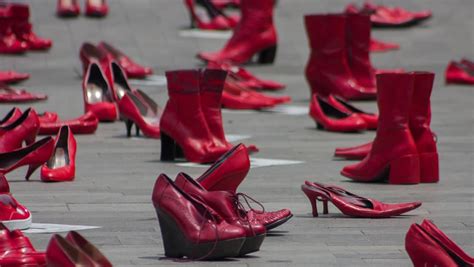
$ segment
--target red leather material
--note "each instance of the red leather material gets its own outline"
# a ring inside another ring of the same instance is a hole
[[[54,158],[52,158],[56,156],[55,150],[62,149],[67,157],[65,166],[58,167],[54,167],[50,166],[48,162],[44,164],[41,169],[41,180],[45,182],[49,182],[72,181],[75,176],[75,163],[77,144],[71,129],[67,126],[62,126],[55,139],[55,147],[52,156],[49,161],[54,162]]]
[[[207,21],[202,18],[196,13],[195,6],[195,0],[184,0],[185,4],[190,14],[192,23],[191,22],[191,27],[196,27],[203,30],[225,30],[232,29],[235,25],[238,20],[236,21],[232,18],[228,17],[221,11],[212,10],[210,13],[214,16],[209,16]],[[204,5],[205,8],[216,8],[213,6],[208,6]],[[207,3],[205,4],[212,5],[212,3]]]
[[[109,79],[108,72],[109,67],[110,69],[110,64],[113,58],[107,54],[107,52],[91,43],[85,42],[81,46],[79,53],[79,57],[81,61],[83,69],[83,73],[85,74],[90,64],[95,63],[99,63],[104,74],[107,78],[110,84],[111,77]]]
[[[85,238],[77,232],[76,231],[72,231],[67,234],[66,239],[68,241],[73,245],[80,249],[85,254],[89,256],[95,263],[102,267],[111,267],[113,266],[107,258],[91,243]]]
[[[80,8],[79,4],[77,0],[67,1],[62,0],[58,0],[57,3],[57,10],[56,12],[58,16],[63,17],[74,17],[79,15],[80,13]]]
[[[45,266],[46,263],[45,254],[44,252],[38,252],[33,246],[28,238],[19,230],[10,230],[6,228],[3,224],[0,224],[0,266],[10,266],[14,267],[21,266]]]
[[[369,47],[369,51],[372,52],[385,52],[393,50],[397,50],[401,47],[399,45],[395,43],[391,43],[371,38]]]
[[[29,5],[25,4],[20,4],[17,3],[8,5],[8,10],[11,15],[12,21],[12,30],[15,35],[19,41],[25,43],[30,50],[44,50],[49,49],[52,45],[52,40],[38,37],[33,31],[33,27],[29,20],[30,14]]]
[[[8,8],[3,8],[5,9],[0,8],[0,54],[21,54],[27,51],[28,47],[26,43],[19,40],[14,33],[12,28],[14,22],[11,14],[8,10]]]
[[[88,266],[86,267],[99,266],[92,259],[78,248],[69,242],[61,236],[55,233],[50,240],[47,247],[46,252],[47,267],[65,267]]]
[[[29,74],[25,73],[21,73],[9,70],[10,71],[0,71],[0,83],[16,83],[27,79],[31,76]]]
[[[28,209],[17,201],[10,192],[9,186],[8,182],[3,174],[0,174],[0,221],[4,224],[8,224],[11,229],[23,229],[28,228],[31,221],[31,214]],[[0,258],[5,255],[12,251],[0,245]],[[4,231],[0,233],[0,234],[4,234]],[[0,241],[1,241],[2,237],[0,235]],[[24,221],[30,221],[27,223]]]
[[[16,107],[14,107],[6,114],[4,118],[0,120],[0,127],[8,125],[15,121],[20,117],[21,117],[22,113],[20,109]]]
[[[461,64],[457,62],[450,62],[447,67],[445,73],[445,79],[447,84],[463,84],[474,85],[474,71],[473,71],[467,66],[463,64]]]
[[[345,111],[349,113],[354,113],[364,120],[367,125],[367,129],[370,130],[374,130],[377,128],[378,120],[378,115],[373,113],[366,112],[352,105],[343,99],[332,95],[330,95],[327,99],[330,104],[334,106],[343,111]]]
[[[102,4],[97,5],[94,3],[98,1],[96,1],[86,0],[85,13],[87,16],[96,17],[104,17],[108,14],[109,10],[109,7],[106,0],[102,0],[101,3]]]
[[[38,118],[40,122],[40,125],[44,123],[52,123],[57,122],[59,118],[58,114],[54,112],[49,112],[47,111],[40,114],[38,114]]]
[[[32,144],[35,140],[36,136],[38,132],[40,123],[36,111],[33,109],[29,108],[19,117],[14,121],[8,124],[4,124],[0,126],[0,153],[9,152],[21,148],[23,141],[28,145]]]
[[[150,138],[160,138],[160,125],[159,127],[160,120],[159,116],[149,111],[146,105],[142,103],[142,100],[137,97],[133,94],[129,92],[124,95],[119,102],[118,106],[120,114],[123,118],[128,119],[132,121],[137,125],[144,135]]]
[[[366,157],[370,152],[372,148],[372,142],[371,142],[352,147],[342,148],[336,148],[335,152],[335,156],[338,157],[349,159],[354,159],[354,160],[358,159],[362,159]]]
[[[53,135],[57,134],[62,126],[68,126],[73,134],[93,134],[97,130],[99,122],[96,116],[91,112],[87,112],[87,113],[77,118],[69,120],[61,121],[56,120],[48,122],[42,122],[40,118],[40,126],[38,134],[41,135]]]
[[[48,99],[46,94],[36,93],[32,93],[27,91],[23,89],[16,89],[12,88],[5,84],[1,83],[0,84],[0,103],[21,103],[39,101]]]
[[[293,215],[289,209],[279,209],[281,210],[273,211],[266,211],[262,212],[260,211],[250,210],[247,214],[248,218],[252,221],[254,220],[264,225],[267,229],[267,230],[275,228],[277,226],[281,225],[281,222],[285,222],[290,219]],[[279,224],[275,226],[278,222],[280,222]]]

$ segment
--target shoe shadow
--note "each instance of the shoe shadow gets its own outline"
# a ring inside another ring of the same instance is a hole
[[[150,260],[166,261],[179,262],[194,262],[194,260],[193,259],[181,258],[170,258],[163,255],[164,256],[148,256],[138,257],[139,259]],[[239,259],[228,258],[227,259],[211,260],[201,260],[199,261],[208,262],[237,262],[238,260]],[[254,257],[256,256],[245,256],[241,258],[249,258]]]
[[[284,236],[289,233],[287,232],[289,231],[283,231],[273,230],[269,230],[266,235],[268,237],[275,237]]]

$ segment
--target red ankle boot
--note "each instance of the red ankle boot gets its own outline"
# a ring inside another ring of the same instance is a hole
[[[414,79],[413,75],[407,73],[399,74],[383,74],[377,75],[379,117],[379,124],[377,129],[377,133],[370,153],[360,163],[344,167],[341,174],[354,180],[364,182],[371,182],[386,178],[388,178],[388,182],[392,184],[415,184],[420,182],[420,162],[415,142],[409,128],[409,119],[414,87]]]
[[[277,36],[275,27],[273,21],[273,14],[274,0],[243,0],[241,7],[242,17],[240,22],[235,29],[233,35],[222,50],[215,52],[200,52],[197,57],[207,61],[213,61],[220,62],[229,61],[238,64],[243,64],[250,60],[255,54],[259,54],[258,62],[264,64],[273,63],[276,55],[277,43]]]
[[[25,43],[30,50],[44,50],[48,49],[52,46],[52,42],[50,39],[46,39],[38,37],[33,31],[33,25],[29,22],[30,14],[30,9],[28,5],[24,4],[11,4],[9,7],[12,16],[13,22],[12,29],[17,38],[21,41]]]
[[[168,89],[169,99],[164,110],[160,121],[161,139],[161,160],[164,161],[174,160],[178,148],[182,149],[187,160],[192,162],[203,163],[213,162],[228,150],[226,148],[216,147],[213,141],[211,134],[201,107],[200,90],[200,72],[196,70],[167,71],[166,74],[168,85]]]
[[[0,8],[0,54],[20,54],[26,52],[28,48],[27,44],[17,39],[17,38],[12,29],[13,24],[13,20],[12,16],[7,8]]]
[[[305,24],[311,51],[309,59],[306,68],[306,78],[310,86],[312,94],[317,93],[323,96],[334,94],[349,100],[358,99],[374,99],[376,94],[372,91],[367,91],[363,86],[359,85],[352,73],[347,61],[346,36],[347,21],[346,16],[342,15],[309,15],[305,16]]]
[[[20,116],[14,121],[8,124],[0,125],[0,153],[8,152],[21,148],[24,140],[27,146],[33,143],[39,130],[40,124],[37,114],[34,109],[29,108]]]

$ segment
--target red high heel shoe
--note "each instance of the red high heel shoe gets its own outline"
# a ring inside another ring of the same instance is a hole
[[[124,118],[127,130],[127,136],[131,138],[131,130],[134,123],[136,126],[136,134],[138,137],[140,129],[144,135],[150,138],[160,139],[160,117],[153,113],[148,112],[148,107],[145,106],[139,98],[130,92],[127,92],[121,99],[118,104],[119,111],[122,118]]]
[[[42,166],[41,171],[41,180],[44,182],[51,182],[72,181],[75,176],[76,141],[71,130],[68,126],[62,126],[59,132],[56,137],[55,142],[55,146],[52,154],[48,161]]]
[[[242,64],[250,61],[253,56],[258,54],[258,63],[263,64],[273,63],[276,55],[277,45],[277,36],[275,27],[273,21],[273,14],[274,0],[261,0],[257,1],[249,0],[243,0],[241,7],[242,16],[239,25],[235,29],[231,38],[224,47],[224,48],[217,52],[202,52],[197,55],[198,58],[207,61],[223,62],[228,61],[237,64]]]
[[[216,147],[212,139],[210,131],[201,108],[200,91],[200,71],[194,70],[166,71],[169,98],[160,120],[161,140],[161,161],[167,161],[174,160],[176,156],[176,151],[178,147],[183,151],[186,159],[191,162],[204,163],[213,162],[228,150],[222,147]]]
[[[0,219],[1,231],[6,226],[7,228],[12,230],[19,229],[27,229],[30,227],[32,218],[31,214],[27,208],[19,203],[11,194],[8,182],[3,174],[0,174],[0,199],[1,197],[0,206]],[[0,249],[0,257],[5,255],[7,253],[2,253]]]
[[[197,28],[205,30],[226,30],[231,29],[235,26],[235,22],[226,17],[224,13],[215,8],[209,1],[196,1],[199,3],[205,8],[207,12],[209,17],[209,21],[205,21],[201,18],[196,13],[194,0],[184,0],[185,4],[190,14],[191,22],[191,28]]]
[[[225,258],[238,256],[245,241],[246,233],[242,227],[227,223],[224,219],[205,204],[186,193],[179,188],[165,175],[161,174],[157,179],[154,188],[152,198],[153,204],[156,210],[162,235],[165,253],[166,257],[179,258],[186,257],[192,259],[204,260]]]
[[[0,127],[2,127],[10,124],[17,120],[20,116],[21,118],[22,113],[20,109],[16,107],[14,107],[6,114],[4,118],[0,120]]]
[[[5,83],[7,84],[12,83],[16,83],[25,80],[29,79],[30,75],[26,73],[21,73],[8,70],[10,71],[0,71],[0,83]]]
[[[58,0],[57,3],[57,10],[56,12],[59,17],[77,17],[80,13],[80,8],[79,4],[77,0]]]
[[[40,126],[38,134],[41,135],[53,135],[57,134],[60,130],[62,126],[68,126],[73,134],[93,134],[97,130],[99,122],[96,116],[91,112],[87,112],[87,113],[77,118],[63,121],[43,122],[40,119]]]
[[[334,94],[349,100],[362,99],[375,99],[377,93],[372,89],[367,89],[358,83],[351,70],[348,64],[347,34],[347,20],[346,16],[342,14],[338,15],[309,15],[305,16],[305,24],[311,51],[306,68],[305,72],[312,94],[317,93],[323,96]]]
[[[28,171],[25,176],[25,179],[28,180],[32,173],[39,167],[49,159],[52,154],[54,147],[54,140],[50,137],[46,137],[29,146],[9,152],[0,154],[0,174],[6,174],[20,167],[25,165],[29,165]]]
[[[352,217],[375,218],[385,218],[399,215],[418,208],[423,203],[419,202],[402,203],[392,204],[384,203],[377,200],[363,197],[356,195],[336,186],[327,186],[313,182],[305,181],[305,184],[301,186],[302,190],[309,199],[312,206],[312,211],[313,217],[318,217],[318,214],[316,200],[323,201],[323,214],[328,214],[328,200],[332,203],[344,214]]]
[[[30,10],[29,5],[23,4],[9,4],[8,8],[13,20],[12,29],[18,40],[25,43],[29,50],[46,50],[52,47],[52,40],[38,37],[34,31],[33,33],[33,25],[29,22],[30,14]]]
[[[391,43],[371,38],[369,47],[369,51],[372,52],[385,52],[393,50],[398,50],[400,47],[401,46],[395,43]]]
[[[87,267],[102,266],[96,262],[80,248],[75,246],[58,234],[54,234],[50,240],[47,247],[46,252],[46,259],[48,267],[71,267],[82,266]]]
[[[374,130],[377,128],[378,120],[378,115],[376,114],[363,111],[356,107],[352,105],[343,99],[339,97],[331,95],[329,95],[327,101],[332,105],[348,113],[354,113],[364,120],[367,125],[367,129],[370,130]]]
[[[121,98],[128,92],[132,92],[132,89],[128,82],[128,79],[124,71],[117,62],[116,62],[112,60],[109,66],[106,71],[107,76],[109,80],[109,83],[111,86],[114,98],[116,102],[120,101]]]
[[[50,123],[57,122],[59,117],[58,118],[58,114],[54,112],[49,112],[48,111],[38,114],[38,118],[41,126],[41,124],[46,123]]]
[[[117,111],[116,106],[114,102],[111,88],[109,84],[103,71],[98,63],[92,62],[88,67],[86,72],[83,78],[83,85],[84,105],[85,113],[91,112],[101,121],[115,121],[117,118]]]
[[[103,41],[98,44],[98,49],[108,53],[115,61],[119,63],[121,67],[126,71],[127,77],[132,78],[144,78],[149,75],[153,73],[152,68],[139,65],[121,51],[109,44]]]
[[[474,71],[471,71],[466,65],[458,63],[459,62],[450,62],[446,69],[445,74],[445,78],[446,84],[465,84],[474,85]]]
[[[0,103],[21,103],[39,101],[46,100],[48,95],[44,94],[36,93],[31,93],[23,89],[16,89],[12,88],[5,84],[0,83]]]
[[[411,106],[413,100],[414,84],[414,79],[413,75],[406,73],[395,73],[391,74],[383,74],[377,75],[378,96],[379,122],[375,139],[370,153],[362,162],[344,167],[340,174],[351,179],[362,182],[372,182],[387,178],[389,183],[394,184],[416,184],[420,182],[420,161],[415,142],[409,128],[409,118]]]
[[[347,110],[340,109],[336,106],[332,105],[329,101],[323,98],[316,94],[314,94],[311,101],[309,114],[315,121],[318,129],[324,129],[328,131],[343,132],[353,132],[362,131],[367,129],[367,125],[365,121],[358,114],[346,111]]]
[[[467,58],[463,58],[460,63],[465,66],[469,68],[468,69],[472,70],[473,72],[474,70],[474,61]]]
[[[98,266],[105,267],[111,267],[113,266],[111,262],[103,255],[101,251],[76,231],[71,231],[66,235],[66,240],[70,242],[70,244],[71,244],[78,248],[92,259]]]
[[[227,191],[208,191],[198,183],[185,173],[179,173],[175,180],[175,185],[188,194],[202,200],[228,223],[243,228],[246,233],[246,239],[238,255],[241,256],[258,251],[266,235],[266,230],[263,225],[256,221],[249,221],[246,217],[245,213],[239,200],[239,194],[232,193]]]
[[[108,14],[109,8],[108,4],[107,4],[106,0],[86,0],[85,12],[86,16],[93,17],[104,17]]]
[[[34,109],[29,108],[17,119],[8,124],[0,126],[0,153],[9,152],[21,148],[23,141],[28,145],[32,144],[35,140],[39,127],[39,122],[38,117]]]
[[[28,49],[27,44],[18,40],[14,33],[12,29],[13,25],[13,20],[12,15],[9,11],[7,7],[3,8],[0,7],[0,54],[20,54],[25,53]]]

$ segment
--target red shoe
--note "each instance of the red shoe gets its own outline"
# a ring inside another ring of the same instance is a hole
[[[228,223],[240,227],[244,229],[246,234],[246,239],[239,253],[239,257],[259,250],[266,234],[266,230],[264,226],[255,220],[251,221],[247,219],[245,211],[241,208],[242,204],[240,202],[238,192],[237,194],[226,191],[208,191],[197,182],[185,173],[179,173],[175,180],[175,185],[188,194],[202,200]]]
[[[136,126],[136,134],[138,137],[140,129],[146,137],[158,139],[160,138],[160,117],[154,113],[149,111],[148,107],[136,96],[132,92],[127,92],[121,99],[118,103],[119,112],[121,117],[125,120],[127,131],[127,136],[131,138],[131,130],[134,123]]]
[[[79,53],[79,55],[82,65],[83,69],[83,73],[86,73],[88,68],[90,64],[94,63],[99,63],[106,77],[110,80],[109,76],[107,74],[109,67],[110,69],[110,64],[112,60],[112,57],[108,55],[108,53],[91,43],[85,42],[81,46]]]
[[[20,54],[25,53],[28,49],[27,44],[18,40],[14,33],[12,29],[13,25],[13,20],[12,16],[7,8],[0,8],[0,54]]]
[[[110,262],[102,253],[102,252],[86,239],[76,231],[71,231],[66,235],[66,240],[70,242],[70,244],[71,244],[78,248],[87,255],[98,265],[95,266],[106,267],[110,267],[114,266]]]
[[[247,212],[247,215],[248,219],[252,221],[255,220],[260,223],[264,225],[267,231],[268,231],[275,228],[280,226],[285,223],[293,217],[293,215],[289,209],[283,209],[275,211],[258,211],[251,209],[251,210]]]
[[[314,121],[316,122],[317,128],[321,130],[324,129],[328,131],[341,132],[353,132],[362,131],[367,129],[367,125],[365,121],[356,113],[351,112],[346,109],[341,109],[334,105],[329,101],[321,97],[316,94],[314,94],[311,101],[309,114]]]
[[[13,71],[0,71],[0,83],[16,83],[27,79],[31,76],[29,74],[25,73],[20,73]]]
[[[169,98],[160,120],[161,140],[161,161],[171,161],[175,159],[177,148],[180,148],[184,153],[185,158],[189,161],[199,163],[206,163],[213,162],[226,152],[227,148],[216,147],[212,139],[211,134],[201,107],[200,90],[200,72],[196,70],[180,70],[166,72]]]
[[[424,10],[416,12],[409,11],[401,7],[391,7],[380,5],[376,5],[370,2],[371,1],[366,1],[364,5],[364,10],[377,13],[378,12],[386,12],[390,14],[390,16],[395,17],[399,17],[412,16],[414,21],[410,23],[413,23],[411,24],[417,23],[430,18],[432,16],[432,12],[429,10]]]
[[[227,223],[222,217],[215,212],[210,207],[181,190],[165,175],[161,174],[158,178],[155,184],[152,197],[153,204],[156,210],[161,230],[166,257],[179,258],[186,257],[190,259],[207,260],[238,256],[245,241],[246,237],[246,231],[241,227]]]
[[[44,182],[53,182],[70,181],[74,180],[75,174],[76,141],[71,130],[68,126],[62,126],[59,132],[56,137],[55,141],[55,145],[53,153],[47,162],[42,166],[41,171],[41,180]]]
[[[1,197],[0,206],[0,225],[5,226],[9,229],[13,230],[18,229],[27,229],[30,227],[32,218],[31,214],[26,207],[22,205],[11,195],[8,182],[3,174],[0,174],[0,199]],[[2,255],[1,252],[0,250],[0,255]]]
[[[128,82],[128,79],[124,71],[119,65],[118,63],[112,60],[109,64],[108,68],[105,70],[106,74],[107,77],[111,86],[115,102],[119,102],[122,97],[128,92],[132,93],[132,89]]]
[[[460,63],[465,66],[469,69],[473,71],[474,71],[474,61],[466,58],[463,58]]]
[[[399,45],[395,43],[391,43],[383,41],[378,40],[373,38],[371,38],[369,47],[369,51],[372,52],[385,52],[393,50],[397,50],[401,47]]]
[[[197,28],[205,30],[227,30],[232,29],[235,25],[235,21],[231,20],[223,13],[219,10],[215,8],[211,2],[205,0],[201,0],[195,1],[203,6],[206,10],[209,16],[209,20],[205,21],[201,18],[196,13],[194,0],[185,0],[185,4],[190,14],[191,22],[191,28]]]
[[[14,89],[5,84],[0,83],[0,103],[19,103],[32,102],[46,100],[47,98],[47,94],[31,93],[23,89],[19,90],[20,89]]]
[[[38,114],[38,118],[40,122],[40,126],[44,123],[50,123],[57,122],[59,118],[57,113],[53,112],[49,112],[47,111],[40,114]]]
[[[77,17],[80,13],[80,8],[79,4],[77,0],[58,0],[57,5],[57,12],[56,12],[59,17]]]
[[[0,128],[2,127],[10,124],[17,120],[22,114],[21,110],[18,108],[14,107],[6,114],[4,118],[0,120]]]
[[[125,71],[127,75],[127,77],[132,78],[144,78],[149,75],[153,73],[153,70],[149,67],[145,67],[140,65],[136,63],[130,58],[122,52],[118,50],[118,49],[107,43],[102,41],[96,46],[103,51],[106,51],[111,57],[115,59]]]
[[[86,0],[85,12],[86,16],[93,17],[104,17],[108,14],[109,8],[107,3],[106,0]]]
[[[29,108],[14,121],[8,124],[0,125],[0,153],[9,152],[21,148],[23,141],[28,145],[32,144],[35,140],[39,127],[39,122],[38,117],[34,109]]]
[[[301,188],[310,201],[312,208],[313,217],[318,217],[318,214],[316,200],[322,201],[324,205],[323,214],[328,214],[328,200],[332,203],[344,214],[352,217],[373,218],[384,218],[401,215],[402,214],[415,209],[421,206],[421,202],[400,203],[392,204],[384,203],[377,200],[363,197],[356,195],[336,186],[326,186],[322,184],[313,182],[305,181]]]
[[[45,266],[46,262],[45,253],[36,251],[29,239],[19,230],[11,230],[4,225],[0,223],[0,242],[2,243],[2,247],[0,249],[0,262],[1,266],[10,266],[14,267],[21,266]],[[15,258],[18,260],[16,266],[12,263]],[[5,262],[2,260],[6,260]]]
[[[390,184],[416,184],[420,182],[420,162],[416,144],[409,128],[409,118],[414,89],[414,78],[412,74],[404,73],[397,74],[383,74],[377,75],[378,96],[379,122],[375,139],[370,153],[360,163],[344,167],[341,174],[351,179],[362,182],[372,182],[387,178]],[[387,174],[387,167],[389,170]]]
[[[74,119],[62,121],[42,122],[40,118],[40,126],[38,134],[41,135],[53,135],[57,134],[60,130],[62,126],[68,126],[73,134],[93,134],[97,130],[99,122],[97,118],[91,111],[79,117]]]
[[[101,121],[115,121],[117,118],[117,111],[116,106],[113,100],[113,95],[112,90],[101,67],[98,63],[93,62],[88,67],[83,78],[83,85],[84,103],[85,113],[91,112]]]
[[[323,96],[334,94],[349,100],[360,99],[375,99],[377,93],[371,88],[367,89],[358,83],[351,71],[348,64],[347,45],[347,20],[345,15],[309,15],[305,16],[305,25],[309,40],[311,51],[305,72],[312,94],[317,93]]]
[[[93,255],[88,255],[80,248],[75,246],[58,234],[54,234],[50,240],[47,247],[46,252],[46,259],[48,267],[69,267],[84,266],[86,267],[101,266],[96,262],[89,256]]]
[[[351,160],[355,160],[364,159],[370,152],[372,148],[372,142],[352,147],[342,148],[336,148],[334,156]]]
[[[217,8],[221,10],[226,8],[231,7],[237,8],[240,7],[241,1],[242,0],[211,0],[212,4]]]
[[[46,137],[28,146],[23,148],[0,154],[0,174],[6,174],[20,167],[25,165],[29,165],[29,167],[25,177],[26,180],[29,180],[29,178],[34,171],[49,159],[52,154],[54,147],[54,140],[50,137]]]
[[[467,66],[466,65],[455,62],[450,62],[445,72],[445,77],[447,85],[448,84],[467,84],[474,85],[474,71],[473,71]]]
[[[261,0],[257,1],[249,0],[243,0],[241,7],[242,16],[240,24],[235,29],[232,36],[223,49],[217,52],[202,52],[198,54],[198,58],[207,61],[226,62],[226,61],[238,64],[242,64],[250,61],[255,54],[258,54],[258,63],[263,64],[273,63],[276,55],[277,45],[277,36],[275,27],[273,21],[273,14],[274,0]]]
[[[367,129],[370,130],[374,130],[377,128],[378,120],[378,115],[376,114],[363,111],[350,104],[346,101],[339,97],[331,95],[329,95],[328,99],[327,99],[330,104],[335,107],[348,113],[354,113],[364,120],[367,125]]]

